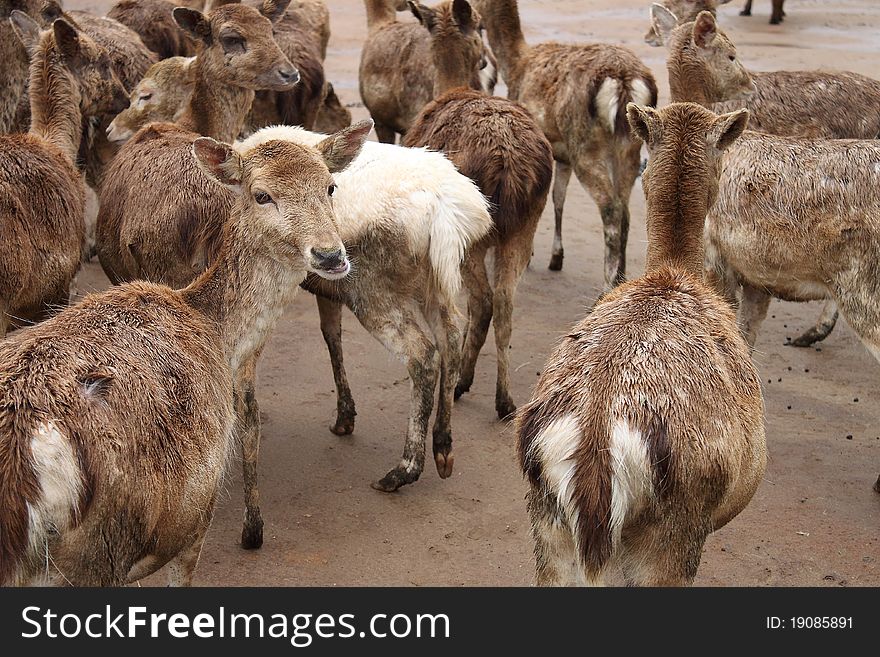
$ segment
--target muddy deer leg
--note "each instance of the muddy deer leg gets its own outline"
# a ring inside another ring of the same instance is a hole
[[[428,317],[440,354],[441,369],[437,412],[433,429],[433,453],[438,474],[442,478],[448,478],[453,473],[453,463],[451,418],[455,386],[458,379],[461,357],[461,335],[457,324],[458,314],[454,306],[440,305],[428,312]]]
[[[466,330],[459,378],[454,390],[454,398],[458,399],[463,393],[469,391],[473,381],[477,359],[486,339],[493,312],[493,290],[489,283],[485,262],[487,248],[483,247],[475,247],[468,255],[462,268],[463,281],[468,293],[468,326]]]
[[[375,123],[374,128],[379,142],[384,143],[395,144],[396,134],[393,128],[377,123]]]
[[[437,350],[421,329],[413,313],[401,309],[403,303],[398,303],[383,313],[373,308],[374,315],[364,314],[362,308],[358,316],[365,328],[391,352],[405,361],[410,379],[410,413],[403,454],[399,464],[378,481],[373,483],[371,487],[384,492],[391,492],[418,479],[423,469],[425,456],[425,444],[430,416],[433,409],[433,399],[437,381],[438,357]]]
[[[741,16],[751,16],[752,4],[752,0],[746,0],[746,1],[745,5],[743,9],[740,13]]]
[[[259,505],[259,493],[257,481],[257,466],[260,443],[260,426],[259,407],[255,396],[256,364],[259,357],[259,352],[242,365],[237,375],[235,396],[239,428],[241,435],[243,476],[245,499],[245,516],[241,539],[241,546],[246,549],[255,549],[261,547],[263,540],[263,522]]]
[[[623,218],[620,211],[620,205],[614,197],[610,178],[604,161],[592,155],[579,157],[574,165],[577,178],[598,206],[603,225],[604,243],[604,283],[606,291],[614,287],[623,280],[625,273],[625,264],[622,259],[621,242]]]
[[[770,301],[770,296],[764,291],[747,284],[743,284],[742,291],[742,297],[738,314],[738,322],[743,336],[750,347],[754,349],[758,331],[762,322],[766,316]]]
[[[557,272],[562,269],[564,254],[562,239],[562,219],[567,190],[571,174],[571,166],[557,160],[555,164],[555,173],[553,182],[552,195],[555,219],[555,230],[549,269]]]
[[[839,315],[836,304],[833,300],[827,300],[824,305],[816,324],[790,343],[791,346],[802,347],[808,347],[817,342],[824,340],[831,333],[835,326]]]
[[[343,357],[341,316],[342,312],[342,304],[316,295],[320,319],[321,329],[330,357],[337,394],[337,418],[335,424],[330,427],[330,431],[339,436],[348,435],[353,432],[356,414],[355,405],[344,368]]]
[[[536,585],[542,587],[557,586],[576,586],[584,582],[574,537],[566,520],[560,517],[553,501],[541,490],[531,487],[526,497],[531,526],[530,530],[534,543]]]
[[[515,292],[522,274],[529,261],[536,221],[530,221],[528,226],[496,247],[494,274],[495,280],[493,302],[493,311],[497,358],[496,398],[495,403],[498,419],[506,419],[517,410],[510,392],[509,353]]]

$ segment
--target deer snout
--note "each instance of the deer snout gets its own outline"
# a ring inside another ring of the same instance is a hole
[[[271,84],[273,89],[279,91],[289,90],[300,81],[300,73],[292,64],[287,63],[276,68],[274,72],[274,79]]]
[[[132,135],[132,131],[130,128],[121,126],[117,121],[118,115],[110,124],[107,129],[107,136],[109,141],[115,143],[127,141]]]
[[[348,274],[350,268],[350,264],[344,248],[333,248],[327,249],[314,247],[310,249],[310,259],[312,268],[321,276],[332,280],[341,278]]]

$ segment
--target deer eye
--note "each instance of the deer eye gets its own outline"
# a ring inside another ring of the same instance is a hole
[[[141,101],[147,101],[151,99],[153,95],[152,93],[147,93],[139,96],[138,100]]]
[[[736,56],[734,55],[729,55],[729,60],[732,62],[736,60]]]
[[[221,44],[225,53],[229,54],[245,52],[246,48],[244,38],[237,34],[227,34],[220,37]]]
[[[331,184],[328,188],[328,196],[332,197],[337,188],[336,184]]]
[[[257,192],[254,194],[254,198],[257,203],[261,205],[265,205],[274,202],[272,198],[268,193],[264,192]]]

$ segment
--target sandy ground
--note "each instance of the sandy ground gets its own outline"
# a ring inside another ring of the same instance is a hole
[[[232,471],[207,540],[196,579],[200,585],[524,585],[532,582],[533,561],[523,498],[525,488],[515,463],[511,426],[494,420],[494,346],[491,335],[480,359],[473,391],[455,405],[455,473],[441,482],[429,461],[421,481],[388,496],[368,486],[398,461],[409,409],[406,371],[347,314],[344,329],[346,363],[359,411],[354,436],[340,440],[327,430],[335,411],[334,385],[312,297],[302,292],[280,321],[259,366],[259,395],[264,421],[260,473],[266,544],[252,553],[238,548],[243,505],[237,466]],[[880,497],[870,489],[880,470],[880,413],[877,402],[878,366],[843,320],[819,349],[799,350],[782,345],[815,321],[820,305],[773,302],[754,354],[764,382],[769,463],[765,479],[748,509],[708,540],[697,580],[699,585],[880,585]],[[565,268],[561,273],[548,272],[553,216],[548,206],[536,237],[533,262],[519,286],[512,346],[513,391],[518,402],[525,402],[553,342],[579,319],[601,289],[601,231],[597,208],[573,179],[566,207]],[[742,61],[755,70],[841,68],[880,77],[880,8],[875,0],[840,0],[831,14],[823,0],[790,0],[783,26],[768,26],[769,0],[757,0],[754,18],[739,17],[739,6],[722,6],[719,20],[738,45]],[[527,39],[615,43],[632,47],[654,71],[667,102],[665,51],[644,45],[648,2],[641,0],[520,0]],[[364,7],[359,0],[329,0],[333,30],[326,65],[328,77],[358,119],[366,116],[357,92],[357,66],[365,29]],[[638,183],[630,200],[633,218],[628,266],[631,276],[643,271],[645,245],[644,200]],[[98,265],[92,263],[81,278],[82,289],[101,289],[108,284]],[[105,10],[112,4],[68,1],[68,7]]]

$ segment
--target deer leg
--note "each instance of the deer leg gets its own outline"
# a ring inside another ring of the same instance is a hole
[[[460,375],[454,393],[455,400],[469,390],[473,382],[477,359],[486,339],[493,312],[493,291],[489,283],[485,262],[487,248],[483,247],[475,247],[468,255],[462,267],[463,281],[468,293],[468,325],[465,336]]]
[[[604,281],[606,292],[624,280],[625,273],[624,249],[625,244],[622,231],[624,220],[619,202],[613,194],[612,183],[604,160],[591,154],[586,156],[580,156],[575,163],[575,173],[578,179],[598,206],[603,225],[604,241]]]
[[[372,484],[374,489],[390,493],[402,486],[416,481],[423,470],[428,423],[433,409],[433,400],[437,379],[437,349],[425,335],[412,312],[407,309],[405,300],[391,299],[392,303],[383,311],[377,308],[367,311],[363,308],[358,308],[358,316],[363,326],[391,352],[405,361],[410,379],[410,415],[402,458],[397,466],[389,471],[382,479]]]
[[[529,260],[536,221],[532,221],[529,226],[496,247],[496,252],[494,272],[495,280],[493,302],[493,311],[497,358],[496,398],[495,402],[498,419],[504,419],[512,415],[516,409],[510,391],[509,362],[509,352],[512,329],[512,320],[515,292],[521,276]]]
[[[824,340],[832,331],[836,324],[839,315],[836,303],[832,300],[827,300],[824,305],[821,313],[815,325],[809,329],[789,344],[798,347],[808,347],[817,342]]]
[[[742,335],[753,350],[759,328],[766,316],[770,301],[770,296],[764,291],[747,284],[743,284],[742,295],[738,315],[738,321]]]
[[[191,545],[180,552],[167,564],[168,586],[173,587],[191,587],[193,578],[203,546],[209,524],[210,523],[206,523],[197,534]]]
[[[574,538],[568,523],[559,513],[554,500],[543,491],[532,486],[526,496],[531,526],[531,534],[534,541],[534,549],[536,568],[536,585],[544,587],[577,586],[586,582]],[[601,578],[592,578],[591,583],[601,585]]]
[[[330,427],[330,431],[339,436],[349,435],[353,432],[356,414],[355,405],[344,368],[343,358],[341,316],[342,312],[342,304],[316,295],[320,319],[321,329],[330,357],[337,394],[337,418],[335,424]]]
[[[747,0],[743,9],[740,13],[740,15],[745,16],[751,16],[752,8],[752,0]]]
[[[260,426],[259,407],[255,396],[256,364],[259,357],[258,352],[242,365],[237,375],[235,394],[237,417],[241,437],[243,477],[246,510],[240,545],[245,549],[255,549],[261,547],[263,542],[263,522],[259,505],[259,492],[257,482],[257,465],[260,443]]]
[[[384,143],[395,144],[396,134],[393,128],[378,123],[374,123],[374,128],[379,142]]]
[[[439,476],[444,479],[450,477],[453,471],[453,464],[451,420],[454,392],[460,368],[461,354],[461,338],[459,329],[456,321],[458,314],[454,306],[440,304],[429,311],[428,318],[439,349],[441,366],[437,412],[433,429],[433,452],[436,466]]]
[[[782,22],[785,15],[783,8],[783,0],[772,0],[772,11],[770,19],[770,24],[778,24]]]
[[[553,182],[552,195],[555,219],[555,230],[549,269],[557,272],[562,269],[564,254],[562,239],[562,219],[567,190],[571,174],[571,166],[557,160],[555,164],[555,173]]]

